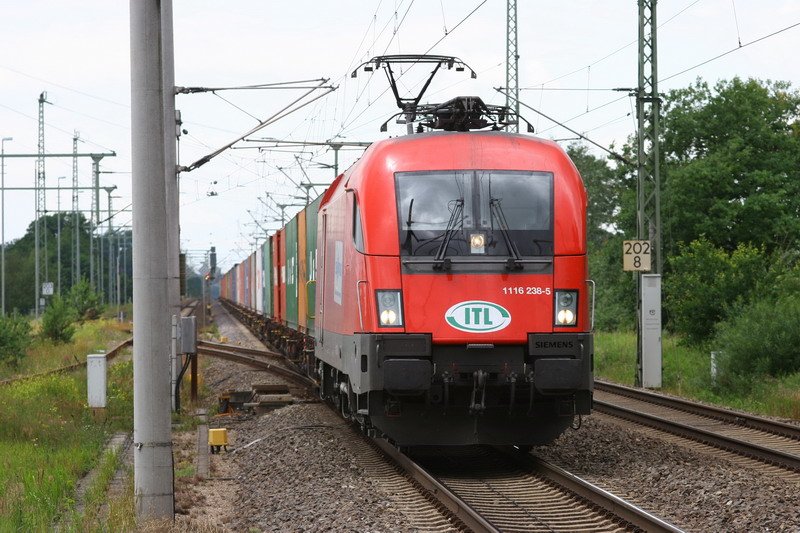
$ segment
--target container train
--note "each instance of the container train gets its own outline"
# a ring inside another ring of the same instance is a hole
[[[376,142],[322,194],[242,262],[221,277],[221,299],[264,315],[262,336],[282,350],[319,382],[320,394],[368,431],[385,436],[401,446],[487,444],[527,447],[552,441],[572,424],[576,416],[591,413],[593,388],[592,286],[587,273],[586,224],[587,195],[576,167],[556,143],[530,136],[496,131],[443,132],[413,134]]]

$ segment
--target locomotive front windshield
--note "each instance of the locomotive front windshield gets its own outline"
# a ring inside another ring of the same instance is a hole
[[[396,173],[396,189],[401,255],[410,256],[512,256],[517,252],[521,256],[553,256],[553,174],[548,172],[504,171],[430,171]]]

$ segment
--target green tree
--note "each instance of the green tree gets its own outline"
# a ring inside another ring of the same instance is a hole
[[[610,166],[608,160],[594,156],[584,144],[573,144],[568,147],[567,152],[582,176],[588,194],[587,231],[590,276],[596,283],[595,325],[602,330],[634,328],[636,303],[635,280],[630,274],[622,271],[621,258],[624,222],[619,219],[627,186],[624,168]]]
[[[96,318],[103,312],[103,306],[101,302],[100,296],[92,287],[87,280],[83,279],[78,283],[72,286],[66,298],[70,306],[75,310],[78,320],[91,320]]]
[[[42,335],[47,338],[57,343],[65,343],[70,342],[76,330],[73,324],[76,318],[76,313],[74,308],[64,299],[57,295],[54,296],[42,315]]]
[[[791,90],[788,83],[735,79],[728,81],[720,81],[712,88],[700,80],[688,88],[671,91],[665,99],[663,120],[662,213],[665,257],[679,253],[679,247],[703,236],[714,246],[733,252],[742,242],[765,247],[767,251],[797,248],[800,231],[800,93]]]
[[[588,198],[587,221],[587,236],[590,247],[604,244],[609,237],[618,231],[618,222],[617,217],[620,211],[621,196],[625,186],[621,178],[620,173],[609,165],[607,160],[592,155],[585,144],[572,144],[567,149],[567,153],[579,171],[586,187]]]
[[[14,367],[19,364],[31,342],[30,332],[31,328],[29,321],[15,312],[10,315],[4,317],[0,316],[0,363],[4,363]]]
[[[6,244],[6,303],[9,308],[19,309],[23,313],[28,313],[34,308],[36,293],[34,289],[35,277],[35,225],[32,221],[22,237]],[[40,282],[51,281],[58,287],[58,214],[40,217],[42,243],[47,242],[47,248],[41,261],[47,261],[47,269],[50,279],[44,279],[44,270]],[[73,243],[77,234],[72,213],[62,213],[60,222],[61,230],[61,285],[62,293],[67,292],[71,286],[74,274],[72,264]],[[89,238],[88,223],[81,214],[79,218],[81,248],[80,259],[82,275],[89,272]]]

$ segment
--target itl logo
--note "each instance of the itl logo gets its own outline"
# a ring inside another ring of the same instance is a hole
[[[456,304],[448,309],[445,315],[446,322],[452,327],[461,331],[475,333],[487,333],[502,330],[511,323],[511,315],[507,310],[498,304],[482,301],[469,301]]]

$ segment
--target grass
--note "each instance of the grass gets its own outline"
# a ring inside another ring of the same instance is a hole
[[[76,363],[85,361],[87,354],[105,350],[115,344],[129,337],[130,333],[126,329],[128,325],[124,323],[119,323],[114,320],[100,319],[77,324],[77,330],[71,342],[64,344],[55,344],[50,341],[38,338],[34,342],[17,368],[0,365],[0,379],[43,372]]]
[[[71,531],[104,531],[104,518],[101,514],[103,506],[106,502],[108,489],[120,465],[121,457],[117,451],[107,451],[101,459],[96,471],[96,475],[91,484],[86,490],[83,497],[83,513],[73,511],[67,522],[61,524],[60,529]]]
[[[123,493],[111,497],[108,501],[108,512],[103,527],[99,531],[132,531],[136,530],[134,489],[134,477],[132,469],[130,466],[127,470],[125,489]]]
[[[687,346],[680,343],[681,338],[665,333],[662,339],[662,391],[723,406],[771,416],[800,419],[800,373],[780,378],[762,378],[747,391],[729,391],[716,386],[710,377],[710,353],[700,348]],[[631,386],[635,383],[636,353],[636,334],[632,332],[596,332],[595,337],[595,377]]]
[[[38,531],[51,530],[60,513],[72,506],[76,482],[98,462],[103,445],[109,434],[116,429],[130,429],[132,418],[132,363],[121,363],[109,367],[107,419],[100,421],[96,420],[86,405],[86,372],[41,377],[19,382],[0,388],[0,495],[0,531]]]

